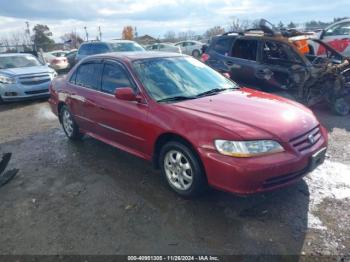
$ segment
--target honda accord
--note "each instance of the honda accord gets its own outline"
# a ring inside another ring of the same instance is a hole
[[[162,175],[169,186],[180,195],[190,197],[203,192],[209,186],[222,190],[242,195],[274,190],[294,183],[323,162],[327,148],[327,132],[310,110],[298,103],[273,95],[241,87],[199,61],[188,56],[172,53],[146,52],[132,53],[113,53],[88,57],[75,66],[66,77],[55,79],[50,86],[51,97],[49,101],[53,111],[58,117],[68,138],[74,140],[87,135],[142,158],[153,162],[154,166],[160,169]]]

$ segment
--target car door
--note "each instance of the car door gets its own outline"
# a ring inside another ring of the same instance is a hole
[[[187,44],[187,42],[181,42],[177,44],[174,46],[178,46],[181,50],[181,53],[186,54],[187,54],[186,48]]]
[[[334,25],[330,27],[322,33],[321,38],[323,41],[330,45],[338,51],[343,54],[347,56],[350,56],[350,21],[346,21],[348,22],[339,23]],[[321,55],[325,54],[325,49],[321,46],[320,45],[316,54]]]
[[[256,77],[255,77],[258,66],[259,66],[257,62],[259,41],[255,39],[243,38],[238,38],[233,44],[232,50],[228,56],[225,56],[224,64],[229,72],[232,79],[238,83],[245,86],[252,87],[256,86]]]
[[[146,143],[146,136],[148,128],[148,105],[146,102],[126,101],[117,99],[114,94],[117,88],[127,87],[131,87],[134,91],[142,96],[125,65],[120,62],[112,60],[105,60],[104,65],[101,82],[101,92],[97,95],[99,103],[98,104],[99,112],[97,120],[98,124],[102,129],[102,137],[116,144],[126,150],[130,150],[134,153],[142,155],[145,151]]]
[[[71,92],[70,97],[71,105],[71,109],[79,126],[83,129],[89,132],[95,133],[99,133],[100,130],[97,124],[97,120],[99,112],[98,107],[98,103],[96,95],[99,92],[101,83],[101,78],[103,66],[102,61],[98,60],[90,60],[80,65],[73,74],[68,84],[70,87]]]
[[[259,65],[255,74],[257,81],[258,87],[264,90],[269,91],[273,91],[277,89],[288,89],[290,85],[293,80],[291,73],[293,69],[295,73],[296,67],[300,68],[300,74],[303,75],[302,70],[306,70],[304,62],[295,50],[289,45],[285,43],[279,41],[269,40],[264,40],[261,49],[261,54],[259,57]]]
[[[192,55],[192,53],[195,47],[195,43],[193,42],[186,42],[186,47],[185,45],[186,52],[185,50],[186,54],[191,55]]]

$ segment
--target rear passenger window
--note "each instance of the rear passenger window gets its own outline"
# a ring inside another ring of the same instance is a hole
[[[222,55],[228,55],[230,51],[232,45],[233,39],[234,38],[222,38],[217,40],[214,46],[214,50],[218,53]]]
[[[88,63],[86,64],[82,64],[78,69],[75,82],[76,84],[87,88],[96,90],[100,90],[101,77],[102,71],[102,64],[100,63]]]
[[[116,64],[111,64],[107,63],[105,65],[102,77],[102,91],[110,94],[114,94],[114,93],[117,88],[126,87],[132,87],[133,89],[133,86],[129,79],[128,75],[124,69],[120,65]]]
[[[107,45],[105,44],[94,44],[91,46],[92,54],[100,54],[109,52],[109,49]]]
[[[247,60],[256,61],[257,57],[258,40],[242,39],[237,39],[235,43],[232,52],[232,56],[238,58],[244,59]]]

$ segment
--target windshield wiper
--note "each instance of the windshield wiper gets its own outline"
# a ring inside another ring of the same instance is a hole
[[[202,97],[216,94],[224,91],[233,90],[238,89],[236,88],[217,88],[210,90],[199,94],[195,96],[198,97]]]
[[[194,99],[197,97],[179,96],[173,96],[175,97],[170,97],[158,100],[156,101],[159,102],[167,102],[178,101],[182,101],[187,100]]]

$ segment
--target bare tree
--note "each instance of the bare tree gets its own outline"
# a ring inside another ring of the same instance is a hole
[[[241,20],[238,18],[233,18],[233,20],[230,26],[230,31],[241,32],[239,31],[244,31],[253,27],[254,27],[254,22],[249,21],[251,20],[244,19],[246,20]]]
[[[208,39],[212,38],[214,36],[220,35],[224,33],[225,31],[225,29],[220,26],[215,26],[209,29],[204,33],[204,37]]]
[[[72,49],[73,48],[78,48],[83,41],[82,37],[78,34],[77,35],[76,31],[72,31],[71,33],[67,33],[60,37],[62,41]]]
[[[176,33],[173,31],[167,31],[164,36],[164,41],[171,42],[175,42],[177,40],[176,37]]]
[[[178,41],[191,40],[193,40],[195,38],[195,34],[196,35],[194,31],[190,30],[187,31],[179,32],[177,37],[178,39]]]

